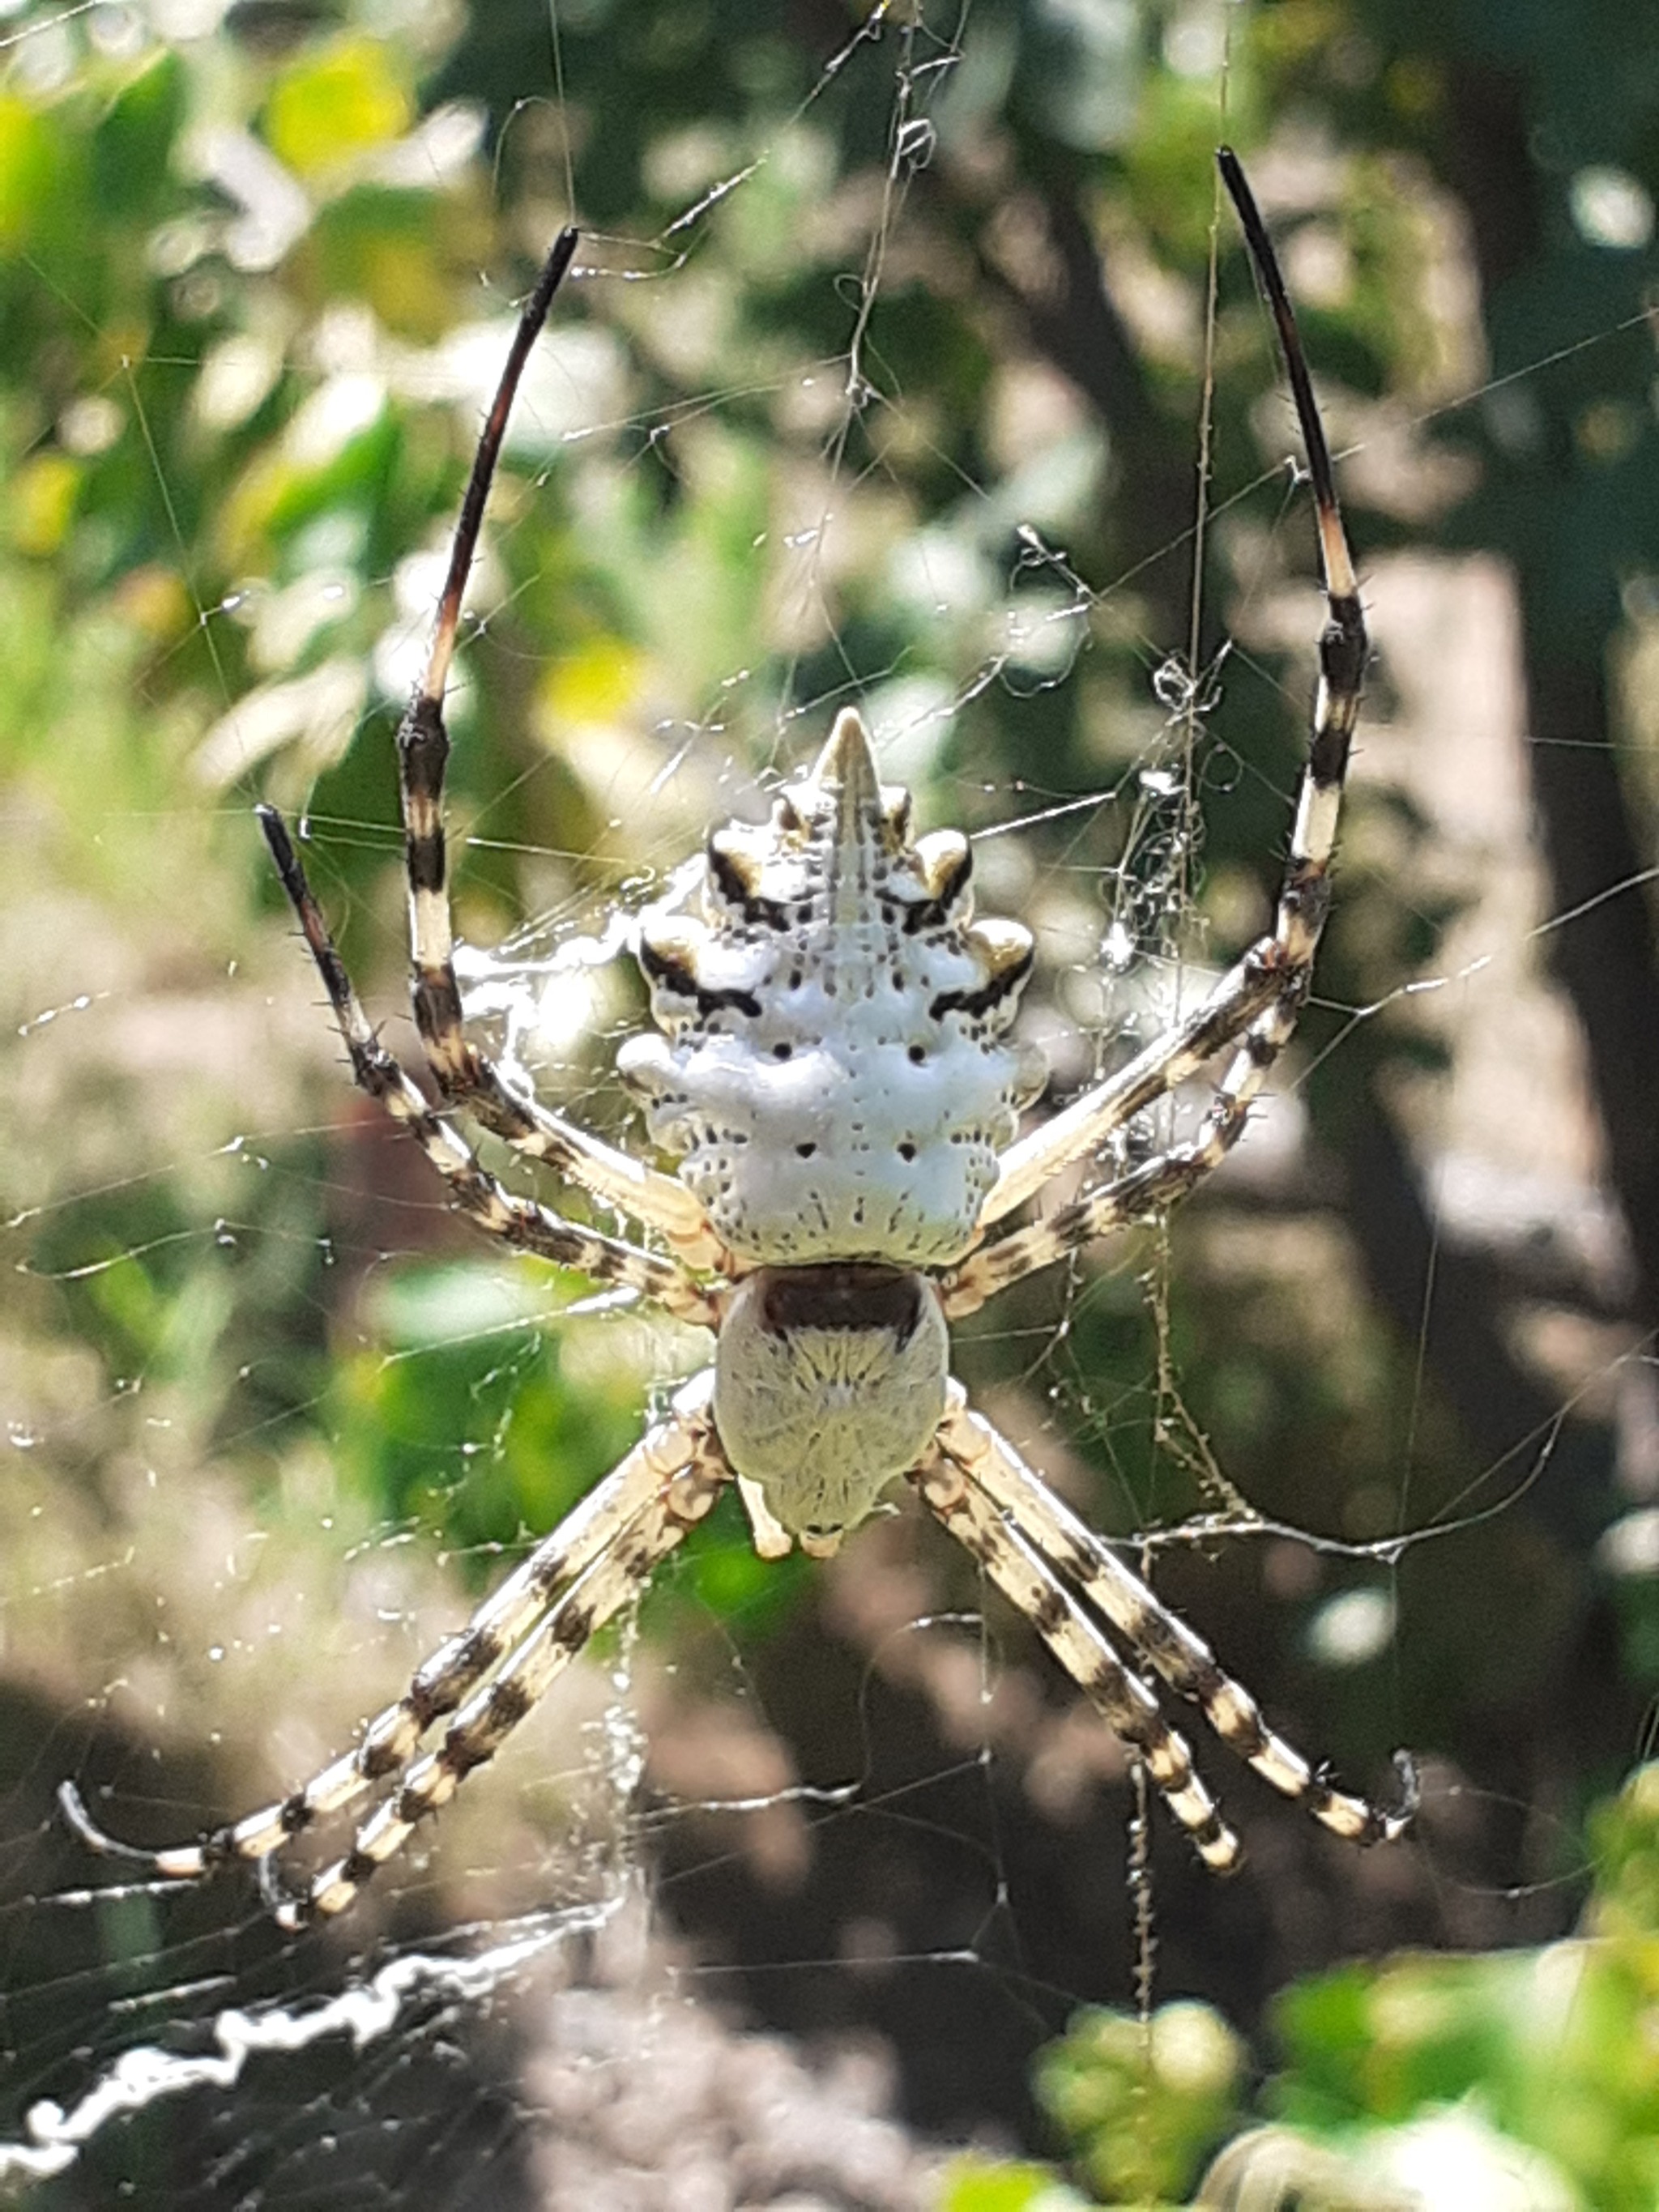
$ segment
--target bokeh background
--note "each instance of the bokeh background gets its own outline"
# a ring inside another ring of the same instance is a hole
[[[1659,978],[1653,940],[1659,424],[1655,423],[1654,201],[1659,192],[1659,33],[1638,10],[1441,0],[997,0],[968,12],[902,3],[398,5],[398,0],[131,0],[0,17],[0,665],[4,669],[3,1110],[7,1427],[0,1485],[0,2142],[43,2142],[127,2051],[222,2052],[224,2014],[313,2008],[402,1963],[415,1989],[388,2031],[134,2097],[73,2155],[0,2168],[43,2203],[927,2202],[934,2145],[1059,2157],[1088,2131],[1033,2060],[1082,2003],[1204,2001],[1229,2081],[1170,2166],[1097,2160],[1076,2185],[1180,2194],[1281,2059],[1358,2039],[1307,2124],[1353,2121],[1376,2053],[1297,1978],[1419,1945],[1450,1954],[1553,1945],[1581,1926],[1597,1859],[1593,1809],[1644,1748],[1659,1675]],[[1145,1540],[1158,1583],[1272,1713],[1357,1787],[1385,1790],[1401,1743],[1428,1786],[1413,1844],[1346,1851],[1204,1746],[1251,1866],[1211,1883],[1097,1723],[940,1534],[907,1515],[873,1524],[830,1569],[762,1568],[726,1510],[348,1924],[293,1944],[240,1877],[199,1893],[118,1884],[52,1814],[71,1776],[121,1832],[160,1844],[281,1792],[395,1692],[414,1662],[605,1468],[705,1352],[692,1334],[614,1309],[560,1316],[583,1286],[482,1249],[448,1215],[414,1150],[351,1093],[250,811],[258,796],[301,817],[310,867],[363,994],[410,1043],[392,731],[417,661],[481,408],[549,238],[586,229],[526,380],[472,590],[456,689],[451,817],[483,1029],[594,1127],[639,1140],[608,1068],[643,1012],[627,933],[712,822],[761,810],[836,708],[862,705],[927,823],[961,822],[989,909],[1038,931],[1028,1018],[1064,1097],[1127,1054],[1263,927],[1285,846],[1321,613],[1292,424],[1213,147],[1240,148],[1281,245],[1334,446],[1377,646],[1316,1000],[1291,1062],[1236,1160],[1168,1224],[1020,1288],[965,1329],[961,1369],[988,1411],[1103,1528]],[[1522,2203],[1651,2203],[1639,2068]],[[1392,2117],[1473,2096],[1522,2139],[1543,2107],[1464,2040],[1451,2070],[1395,2081]],[[795,2114],[790,2149],[731,2102],[739,2079]],[[1622,2050],[1655,1999],[1638,1972],[1607,2014]],[[1490,2033],[1528,2008],[1486,1984]]]

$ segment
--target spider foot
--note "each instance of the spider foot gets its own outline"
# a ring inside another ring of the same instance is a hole
[[[1398,1784],[1398,1801],[1394,1809],[1379,1814],[1379,1840],[1390,1843],[1398,1840],[1412,1827],[1420,1809],[1422,1799],[1421,1777],[1415,1756],[1409,1751],[1401,1747],[1392,1756]]]
[[[1365,1848],[1399,1841],[1412,1826],[1421,1805],[1421,1782],[1413,1754],[1401,1748],[1392,1755],[1398,1784],[1398,1797],[1392,1808],[1331,1787],[1328,1767],[1322,1765],[1308,1775],[1304,1788],[1285,1792],[1303,1798],[1318,1821],[1346,1841]],[[1285,1786],[1254,1758],[1249,1762],[1282,1789]]]
[[[137,1846],[113,1836],[94,1821],[76,1784],[66,1779],[61,1783],[56,1796],[59,1814],[70,1832],[94,1854],[141,1868],[156,1876],[173,1881],[201,1879],[229,1855],[217,1833],[210,1833],[193,1844],[156,1850]]]

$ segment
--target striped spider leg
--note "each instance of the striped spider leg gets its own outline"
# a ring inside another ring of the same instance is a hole
[[[1217,1874],[1232,1873],[1241,1861],[1240,1845],[1196,1773],[1186,1740],[1165,1722],[1152,1690],[1122,1662],[1097,1621],[1081,1607],[1026,1533],[1017,1514],[1004,1514],[940,1439],[908,1478],[942,1525],[978,1559],[986,1573],[1031,1626],[1119,1739],[1131,1747],[1207,1867]]]
[[[1211,1650],[1040,1480],[954,1383],[933,1447],[911,1479],[934,1514],[981,1561],[1119,1735],[1140,1754],[1152,1778],[1212,1870],[1231,1873],[1240,1861],[1240,1846],[1194,1774],[1186,1741],[1164,1720],[1152,1690],[1123,1664],[1104,1628],[1073,1597],[1073,1585],[1178,1695],[1198,1706],[1208,1725],[1234,1754],[1343,1840],[1364,1845],[1398,1840],[1416,1816],[1420,1785],[1409,1755],[1396,1753],[1401,1801],[1389,1811],[1331,1787],[1303,1755],[1268,1729],[1251,1694],[1222,1670]]]
[[[167,1881],[192,1881],[235,1861],[259,1863],[263,1886],[279,1923],[289,1930],[343,1911],[381,1867],[404,1846],[418,1821],[443,1807],[468,1774],[489,1761],[595,1633],[645,1587],[658,1564],[710,1509],[732,1475],[709,1418],[712,1378],[705,1373],[681,1389],[669,1418],[657,1425],[416,1672],[404,1694],[368,1723],[356,1745],[285,1797],[187,1844],[148,1850],[111,1837],[94,1822],[71,1783],[60,1784],[59,1802],[69,1826],[92,1850]],[[348,1850],[295,1893],[283,1895],[271,1873],[275,1855],[324,1816],[336,1813],[378,1784],[396,1785],[357,1830]],[[442,1736],[421,1756],[421,1742],[446,1717]]]
[[[1198,1134],[1032,1224],[975,1249],[938,1281],[947,1319],[971,1313],[1001,1290],[1112,1231],[1176,1201],[1217,1167],[1244,1131],[1250,1108],[1291,1036],[1306,996],[1326,913],[1340,806],[1369,647],[1353,564],[1341,521],[1329,453],[1278,260],[1237,159],[1225,148],[1217,156],[1276,324],[1307,453],[1328,607],[1310,747],[1273,932],[1254,945],[1194,1011],[1117,1073],[999,1156],[997,1181],[978,1216],[981,1233],[1074,1162],[1092,1156],[1134,1115],[1188,1079],[1230,1044],[1237,1047]],[[1331,1832],[1361,1845],[1398,1839],[1415,1817],[1420,1793],[1414,1762],[1398,1753],[1399,1803],[1389,1811],[1334,1789],[1265,1723],[1255,1699],[1223,1672],[1209,1649],[1041,1481],[953,1385],[934,1443],[910,1478],[927,1504],[1023,1613],[1117,1733],[1133,1747],[1206,1863],[1218,1872],[1237,1864],[1240,1847],[1194,1774],[1186,1741],[1164,1721],[1152,1692],[1120,1659],[1101,1620],[1078,1603],[1074,1589],[1180,1696],[1196,1705],[1221,1741],[1287,1797],[1299,1801]]]
[[[344,1911],[380,1868],[404,1845],[419,1820],[443,1807],[469,1772],[487,1762],[601,1626],[644,1588],[655,1567],[733,1477],[712,1421],[713,1375],[702,1375],[681,1390],[672,1418],[652,1431],[418,1670],[402,1696],[368,1724],[356,1745],[284,1798],[188,1844],[148,1851],[111,1836],[94,1821],[71,1782],[60,1784],[59,1804],[68,1824],[88,1847],[167,1881],[193,1881],[234,1861],[257,1862],[275,1917],[289,1930]],[[449,1188],[456,1209],[501,1241],[651,1300],[684,1320],[717,1327],[721,1306],[682,1261],[654,1255],[566,1218],[506,1188],[482,1165],[448,1115],[431,1107],[406,1071],[380,1041],[357,999],[279,813],[261,806],[260,823],[328,995],[358,1084],[410,1132]],[[358,1830],[348,1851],[293,1895],[282,1894],[270,1871],[275,1853],[315,1823],[385,1781],[396,1785]],[[453,1715],[434,1747],[416,1756],[434,1724]]]
[[[446,1103],[464,1107],[493,1133],[654,1230],[691,1266],[717,1266],[723,1256],[701,1206],[683,1182],[635,1159],[556,1114],[508,1078],[466,1037],[455,968],[442,799],[449,748],[443,705],[465,590],[510,410],[526,361],[573,259],[579,233],[568,227],[557,238],[521,316],[479,441],[459,514],[427,665],[397,732],[399,787],[408,878],[413,1012],[428,1063]]]
[[[491,1236],[611,1285],[631,1290],[683,1319],[713,1328],[718,1322],[718,1305],[683,1261],[647,1252],[590,1227],[571,1222],[536,1200],[513,1193],[488,1171],[448,1116],[431,1107],[402,1065],[382,1043],[359,1002],[311,890],[286,825],[275,809],[262,805],[257,811],[277,869],[327,992],[357,1083],[411,1133],[448,1187],[457,1209]]]
[[[1218,1086],[1201,1133],[1038,1221],[975,1250],[942,1284],[947,1317],[968,1315],[1002,1289],[1104,1234],[1176,1201],[1215,1169],[1243,1134],[1251,1107],[1291,1036],[1311,982],[1313,963],[1330,901],[1330,872],[1350,746],[1359,707],[1368,639],[1353,564],[1341,520],[1329,452],[1283,278],[1256,204],[1235,155],[1223,148],[1217,161],[1239,213],[1255,266],[1275,319],[1306,452],[1316,511],[1328,619],[1319,642],[1320,671],[1309,750],[1273,931],[1254,945],[1192,1013],[1128,1064],[999,1157],[997,1182],[978,1217],[981,1231],[1033,1195],[1066,1165],[1092,1156],[1135,1115],[1175,1089],[1231,1043],[1238,1048]]]
[[[410,1129],[451,1188],[458,1209],[505,1242],[653,1299],[680,1317],[713,1326],[716,1310],[690,1270],[721,1256],[702,1207],[685,1186],[577,1127],[514,1086],[465,1038],[455,970],[441,799],[448,745],[443,705],[464,596],[510,410],[527,358],[573,259],[579,233],[568,228],[558,235],[522,313],[477,447],[456,528],[427,665],[397,734],[408,879],[414,1013],[428,1061],[445,1104],[466,1108],[488,1129],[661,1235],[678,1256],[667,1261],[563,1219],[539,1203],[516,1196],[487,1172],[446,1114],[434,1110],[367,1020],[310,890],[290,835],[275,808],[257,809],[280,877],[322,976],[358,1083]]]
[[[720,1307],[690,1268],[718,1250],[700,1205],[683,1184],[606,1146],[516,1091],[464,1038],[453,965],[440,795],[447,744],[441,707],[465,587],[513,394],[577,242],[569,229],[557,239],[520,323],[471,472],[426,672],[399,729],[400,785],[405,827],[416,1023],[445,1102],[469,1108],[492,1131],[660,1233],[681,1256],[664,1257],[579,1223],[509,1189],[485,1169],[448,1114],[433,1106],[374,1030],[356,996],[280,813],[265,805],[256,810],[280,878],[322,979],[357,1083],[411,1133],[448,1188],[455,1209],[503,1243],[650,1300],[681,1319],[714,1328]],[[398,1788],[362,1826],[347,1856],[276,1908],[285,1926],[341,1911],[423,1815],[445,1803],[465,1773],[488,1759],[574,1654],[635,1593],[731,1477],[707,1410],[708,1383],[702,1377],[683,1391],[675,1419],[652,1431],[417,1673],[402,1698],[370,1723],[356,1746],[283,1800],[187,1844],[147,1853],[108,1835],[92,1820],[72,1784],[60,1788],[62,1811],[83,1843],[168,1879],[192,1881],[234,1859],[266,1863],[283,1844],[376,1784],[397,1777]],[[415,1758],[426,1732],[447,1714],[455,1716],[434,1750]]]

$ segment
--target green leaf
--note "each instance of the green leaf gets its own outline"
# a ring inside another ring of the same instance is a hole
[[[1050,2168],[1033,2163],[986,2161],[970,2156],[952,2162],[947,2169],[939,2202],[939,2212],[1084,2212],[1087,2201],[1062,2182]]]

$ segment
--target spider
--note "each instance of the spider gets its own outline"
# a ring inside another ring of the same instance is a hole
[[[1021,1278],[1183,1196],[1229,1153],[1297,1022],[1326,912],[1339,807],[1368,645],[1324,435],[1278,262],[1237,159],[1217,156],[1275,319],[1308,455],[1328,610],[1307,765],[1274,926],[1172,1030],[1023,1139],[1017,1121],[1047,1079],[1040,1053],[1008,1037],[1034,948],[1018,923],[971,920],[971,848],[958,830],[914,835],[909,793],[884,783],[859,713],[843,710],[811,769],[777,793],[769,823],[714,830],[697,901],[647,911],[637,945],[656,1030],[628,1041],[617,1061],[674,1176],[633,1158],[550,1111],[469,1041],[455,973],[441,799],[448,745],[443,702],[465,581],[515,386],[578,243],[574,228],[560,235],[524,312],[472,465],[426,672],[398,732],[416,1026],[441,1103],[433,1104],[369,1024],[277,812],[258,817],[362,1086],[413,1134],[463,1212],[487,1233],[713,1329],[714,1364],[680,1389],[670,1410],[427,1662],[349,1749],[280,1802],[177,1847],[143,1851],[100,1830],[68,1782],[64,1811],[86,1844],[183,1881],[236,1860],[259,1862],[270,1905],[286,1929],[338,1913],[529,1713],[557,1675],[734,1482],[761,1556],[827,1555],[904,1479],[1023,1614],[1145,1768],[1209,1869],[1231,1872],[1242,1851],[1146,1679],[1118,1655],[1116,1635],[1264,1779],[1340,1837],[1364,1845],[1400,1837],[1417,1810],[1416,1770],[1402,1752],[1393,1809],[1339,1790],[1266,1724],[1255,1700],[976,1411],[949,1372],[948,1326]],[[1230,1047],[1200,1133],[991,1242],[986,1232]],[[652,1232],[656,1250],[578,1224],[489,1173],[456,1122],[456,1110]],[[386,1786],[343,1855],[289,1894],[276,1887],[275,1854],[378,1785]]]

